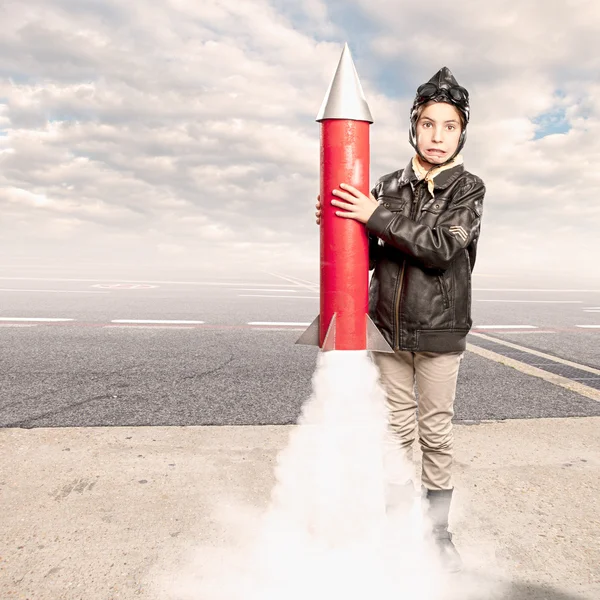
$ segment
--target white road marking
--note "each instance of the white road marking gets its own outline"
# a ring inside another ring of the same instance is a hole
[[[280,275],[276,273],[268,272],[268,274],[273,276],[278,277],[295,285],[306,288],[312,291],[318,292],[318,288],[319,288],[318,284],[307,282],[304,280],[291,277],[287,276]]]
[[[0,317],[0,321],[13,321],[18,322],[16,321],[31,322],[58,322],[75,321],[71,318],[33,318],[13,317],[15,318],[7,317]]]
[[[205,323],[204,321],[190,320],[152,320],[120,319],[111,320],[111,323],[141,324],[201,324]]]
[[[111,292],[86,290],[84,291],[60,290],[49,290],[27,289],[18,289],[0,288],[0,292],[31,292],[54,293],[73,293],[96,294],[108,294]]]
[[[272,327],[268,328],[262,327],[251,327],[250,330],[257,331],[270,331],[268,332],[275,331],[304,331],[304,329],[302,328],[286,327]]]
[[[545,334],[543,333],[553,334],[557,333],[556,331],[544,330],[539,330],[514,330],[504,331],[498,330],[497,333],[498,335],[505,334],[513,335],[532,334]],[[473,327],[473,329],[477,329],[477,327]]]
[[[149,284],[131,283],[100,283],[92,286],[102,288],[123,290],[128,289],[154,289],[159,286]]]
[[[301,322],[247,322],[248,325],[275,326],[292,326],[303,327],[307,327],[311,324],[308,322],[305,323]]]
[[[506,340],[501,340],[494,337],[487,336],[486,334],[473,332],[473,335],[517,350],[526,352],[530,354],[544,358],[556,363],[563,364],[569,366],[598,375],[600,375],[600,370],[589,366],[577,363],[539,351],[526,347],[521,346]],[[599,397],[600,400],[600,391],[598,391]]]
[[[476,299],[477,302],[494,302],[517,303],[581,303],[584,301],[572,300],[519,300],[497,299]]]
[[[1,322],[0,327],[35,327],[38,325],[34,324],[27,324],[7,323],[2,323]]]
[[[309,285],[313,286],[313,287],[318,285],[318,284],[312,281],[309,281],[302,278],[293,277],[287,276],[294,280]],[[277,275],[275,276],[279,276],[281,275]]]
[[[585,328],[600,328],[600,325],[594,324],[590,325],[576,325],[576,327]]]
[[[248,282],[198,281],[146,280],[133,280],[129,279],[125,280],[112,279],[112,283],[139,283],[162,284],[198,285],[221,286],[241,286],[246,287],[257,286],[266,288],[273,287],[280,287],[281,284]],[[560,289],[538,288],[472,288],[473,291],[493,291],[506,292],[510,291],[523,292],[549,292],[570,293],[575,292],[596,293],[600,293],[600,289]],[[80,282],[100,282],[105,283],[108,279],[66,278],[51,277],[47,278],[39,277],[9,277],[3,276],[0,280],[13,281],[57,281]],[[287,277],[273,273],[268,273],[274,276],[284,279],[298,286],[318,289],[318,284],[310,282],[300,279]],[[482,276],[479,274],[474,274],[474,276]]]
[[[510,357],[506,357],[502,355],[481,347],[467,343],[467,350],[493,361],[512,367],[526,374],[538,377],[556,385],[558,385],[593,400],[600,401],[600,391],[562,376],[534,367]],[[572,364],[583,370],[589,370],[589,368],[583,369],[584,366],[561,360],[558,362],[564,362],[568,364]],[[513,347],[537,354],[543,354],[534,352],[527,348],[522,348],[515,345]],[[556,361],[556,357],[549,357]],[[508,344],[503,339],[502,343]]]
[[[130,329],[128,330],[137,329],[196,329],[192,326],[178,325],[153,325],[131,324],[123,324],[121,325],[104,325],[103,328],[109,328]]]
[[[280,289],[271,289],[267,290],[261,289],[240,289],[236,291],[255,291],[265,292],[263,291],[275,292],[296,293],[297,291],[298,290]]]
[[[200,285],[220,286],[267,287],[280,287],[282,284],[247,282],[199,281],[147,280],[124,280],[112,279],[112,283],[140,283],[163,284]],[[506,292],[510,291],[523,292],[557,292],[561,293],[582,292],[600,293],[600,289],[560,289],[538,288],[471,288],[475,291],[493,291]],[[0,280],[15,281],[58,281],[81,282],[100,282],[105,283],[108,279],[66,278],[61,278],[53,277],[49,278],[35,277],[6,277],[0,277]],[[302,285],[303,280],[283,276],[273,273],[269,273],[302,287],[318,288],[318,284],[309,282]]]
[[[238,297],[251,297],[274,298],[281,298],[304,299],[319,299],[319,296],[313,296],[309,297],[303,296],[292,296],[270,295],[248,294],[238,294]]]
[[[186,281],[141,280],[123,280],[111,279],[111,283],[133,283],[166,284],[197,285],[223,286],[264,287],[281,287],[281,283],[276,284],[272,283],[240,282]],[[46,278],[24,277],[0,277],[0,280],[5,280],[14,281],[18,280],[29,281],[57,281],[80,282],[97,282],[106,283],[107,279],[89,279],[67,278]]]
[[[537,326],[527,325],[478,325],[473,327],[476,329],[514,329],[537,329]]]
[[[586,292],[599,293],[600,291],[599,289],[558,289],[536,288],[472,288],[472,291],[487,291],[510,292],[569,292],[567,293],[576,292]]]

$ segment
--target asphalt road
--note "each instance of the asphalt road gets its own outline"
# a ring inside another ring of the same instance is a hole
[[[318,278],[259,272],[230,277],[208,274],[109,272],[72,273],[53,269],[20,269],[0,267],[0,427],[289,424],[295,422],[304,401],[310,396],[318,349],[294,344],[296,339],[318,313]],[[473,313],[474,327],[467,343],[497,350],[488,337],[513,342],[518,348],[503,346],[515,358],[526,361],[536,351],[550,356],[552,364],[591,389],[600,389],[600,282],[594,286],[584,282],[549,284],[530,278],[491,277],[474,273]],[[600,401],[467,350],[458,378],[455,420],[462,421],[549,417],[600,416]],[[565,365],[565,360],[585,369]],[[44,321],[29,319],[71,319]]]

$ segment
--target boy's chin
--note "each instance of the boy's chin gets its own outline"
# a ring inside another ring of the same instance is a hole
[[[446,161],[448,157],[447,155],[439,156],[440,157],[436,156],[427,157],[424,153],[425,158],[420,157],[422,161],[426,163],[426,164],[435,165],[441,164],[445,162],[447,162]]]

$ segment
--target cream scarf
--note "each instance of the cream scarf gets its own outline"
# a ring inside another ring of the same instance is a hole
[[[429,191],[433,197],[434,183],[434,178],[440,173],[463,163],[463,158],[461,154],[459,154],[449,163],[440,167],[434,167],[428,172],[419,162],[416,153],[412,160],[413,171],[419,180],[426,179]]]

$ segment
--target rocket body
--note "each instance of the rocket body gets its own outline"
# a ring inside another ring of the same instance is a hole
[[[369,256],[368,236],[364,224],[356,220],[336,215],[336,211],[344,210],[331,204],[334,189],[340,189],[340,183],[347,183],[369,196],[370,150],[369,127],[373,121],[348,48],[346,44],[316,120],[321,123],[320,140],[320,187],[321,209],[320,244],[320,314],[295,343],[317,345],[324,350],[372,350],[386,352],[394,352],[368,316]]]
[[[344,119],[328,119],[321,122],[320,174],[321,221],[320,244],[320,330],[319,347],[323,347],[327,332],[335,314],[335,350],[357,350],[367,348],[365,317],[368,313],[368,241],[364,225],[354,219],[344,218],[334,214],[340,209],[331,204],[333,188],[340,189],[340,183],[348,183],[369,196],[369,122]]]

